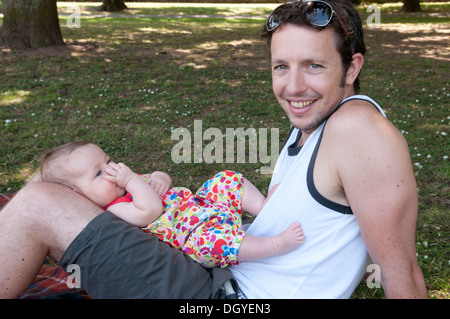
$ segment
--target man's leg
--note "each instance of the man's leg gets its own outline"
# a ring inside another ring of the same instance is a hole
[[[0,212],[0,298],[16,298],[26,289],[35,277],[47,255],[58,261],[70,244],[89,222],[103,211],[100,208],[71,190],[56,184],[38,183],[30,183],[20,191],[14,197]]]
[[[229,281],[235,283],[230,270],[216,268],[208,271],[178,250],[150,235],[135,226],[127,224],[111,213],[103,211],[73,191],[55,184],[32,183],[28,185],[16,195],[0,213],[0,298],[14,298],[19,296],[30,284],[38,272],[47,254],[64,266],[75,264],[81,268],[81,285],[93,298],[204,298],[217,297],[224,282]]]

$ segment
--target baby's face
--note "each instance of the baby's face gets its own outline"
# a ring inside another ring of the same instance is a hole
[[[68,165],[71,170],[72,175],[75,176],[75,190],[89,199],[102,208],[119,197],[124,195],[126,191],[122,188],[102,177],[104,173],[103,170],[111,161],[108,155],[96,145],[89,144],[76,150],[69,155]]]

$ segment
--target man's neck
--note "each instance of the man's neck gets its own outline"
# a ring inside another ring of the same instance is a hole
[[[296,146],[297,147],[301,146],[306,142],[309,137],[316,129],[320,127],[320,126],[323,122],[315,128],[311,130],[302,130],[300,139],[297,141]],[[347,86],[344,93],[343,97],[339,103],[336,107],[325,120],[325,121],[334,113],[341,103],[343,101],[347,98],[348,98],[356,94],[354,89],[353,86]]]

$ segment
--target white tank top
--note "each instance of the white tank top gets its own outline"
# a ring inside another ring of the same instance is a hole
[[[321,196],[315,189],[312,178],[316,150],[320,144],[322,133],[326,122],[324,122],[307,140],[298,153],[291,147],[298,139],[299,129],[293,129],[278,158],[271,181],[270,187],[281,181],[280,185],[270,200],[248,228],[247,233],[256,236],[274,236],[279,234],[295,222],[301,223],[305,236],[305,242],[296,249],[287,254],[250,262],[243,262],[230,268],[244,294],[249,298],[349,298],[363,277],[369,260],[368,254],[355,218],[350,208],[330,201]],[[372,103],[385,115],[376,102],[366,96],[356,95],[343,101],[340,105],[351,99],[363,99]]]

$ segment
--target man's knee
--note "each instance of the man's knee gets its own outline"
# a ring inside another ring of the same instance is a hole
[[[55,184],[38,182],[36,183],[29,183],[18,192],[8,204],[5,208],[13,208],[16,210],[20,209],[20,211],[24,210],[29,211],[33,211],[33,208],[37,209],[43,205],[50,206],[52,201],[56,200],[55,196],[56,197],[60,197],[66,191],[63,186]]]
[[[21,226],[25,233],[27,233],[49,251],[50,256],[57,261],[75,238],[86,226],[89,222],[99,214],[103,212],[103,210],[84,197],[69,188],[56,184],[38,182],[40,183],[30,183],[21,190],[5,208],[10,205],[8,214],[10,218],[9,222],[13,222]]]
[[[20,190],[4,208],[5,212],[10,212],[14,215],[23,219],[30,219],[32,222],[36,220],[41,221],[64,212],[69,211],[75,207],[79,207],[86,211],[90,211],[97,214],[103,211],[88,200],[67,187],[61,185],[50,183],[37,182],[35,183],[30,183]]]
[[[5,226],[8,222],[19,223],[24,227],[31,225],[38,221],[42,215],[42,207],[51,207],[51,198],[50,191],[53,187],[44,183],[30,183],[21,189],[7,204],[2,210],[0,218]]]

